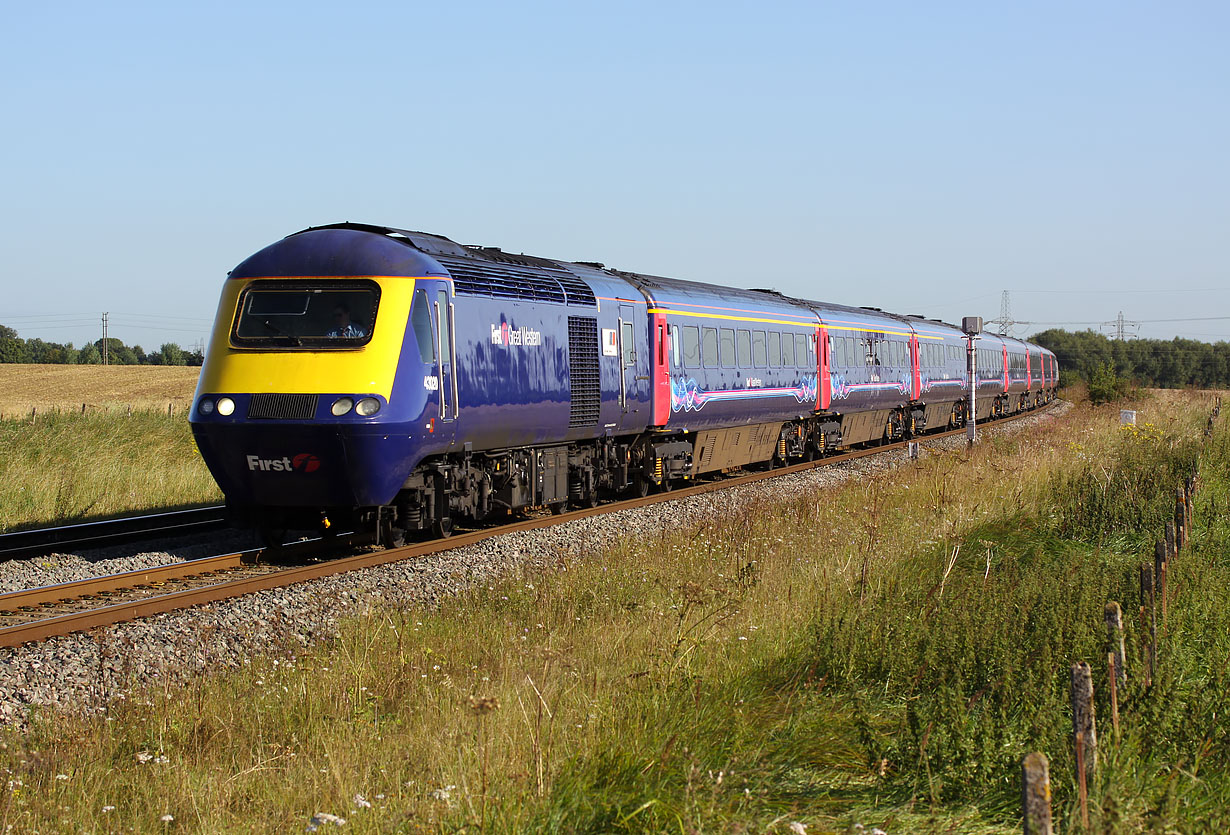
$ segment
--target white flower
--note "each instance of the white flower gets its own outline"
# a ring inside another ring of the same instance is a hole
[[[106,805],[102,807],[102,813],[109,813],[116,808],[114,805]]]
[[[58,781],[66,781],[70,779],[69,775],[63,774],[57,774],[54,778]]]
[[[794,835],[807,835],[806,826],[799,822],[790,822],[789,828]]]
[[[307,832],[314,832],[318,831],[320,826],[327,824],[332,824],[338,827],[344,826],[347,822],[347,819],[328,813],[318,812],[312,816],[306,828]]]
[[[161,816],[159,820],[165,823],[173,822],[174,816],[168,813]]]
[[[154,759],[155,755],[146,751],[141,751],[136,753],[135,758],[137,762],[142,764],[147,763]]]
[[[361,794],[356,794],[352,801],[357,807],[364,808],[371,808],[372,804]]]

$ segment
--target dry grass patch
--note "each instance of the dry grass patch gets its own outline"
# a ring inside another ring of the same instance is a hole
[[[164,366],[0,364],[0,417],[29,417],[32,408],[41,413],[52,411],[81,411],[84,403],[87,411],[140,409],[165,411],[170,403],[179,414],[185,413],[193,395],[200,369],[196,367]]]

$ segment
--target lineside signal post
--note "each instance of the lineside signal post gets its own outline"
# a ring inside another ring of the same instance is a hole
[[[967,442],[971,447],[975,442],[976,436],[976,354],[975,343],[979,338],[984,325],[981,317],[964,317],[962,323],[962,330],[966,334],[967,346],[968,391]]]

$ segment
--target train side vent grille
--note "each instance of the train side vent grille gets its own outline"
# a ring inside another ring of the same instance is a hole
[[[601,400],[599,373],[599,345],[596,319],[587,317],[570,317],[568,319],[571,406],[569,427],[593,426],[598,424]]]
[[[517,299],[597,307],[594,291],[577,276],[560,268],[538,265],[519,265],[499,263],[490,260],[466,259],[436,255],[436,259],[451,274],[456,294]]]
[[[312,419],[315,415],[318,399],[318,395],[298,394],[253,394],[248,409],[247,418],[254,419],[304,420]]]

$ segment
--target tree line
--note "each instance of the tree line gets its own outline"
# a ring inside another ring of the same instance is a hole
[[[7,363],[86,364],[103,364],[104,341],[100,339],[77,348],[71,342],[63,344],[45,341],[37,338],[22,339],[14,328],[0,325],[0,362]],[[146,353],[139,345],[127,346],[118,338],[108,338],[105,344],[108,363],[118,365],[151,365],[200,366],[203,362],[202,352],[185,349],[175,343],[165,343],[156,351]]]
[[[1171,340],[1146,339],[1114,340],[1093,331],[1070,332],[1058,329],[1050,329],[1034,335],[1030,340],[1054,352],[1059,362],[1062,383],[1075,377],[1091,383],[1108,376],[1147,387],[1170,388],[1193,387],[1204,388],[1230,388],[1230,343],[1223,341],[1214,344],[1177,337]]]

